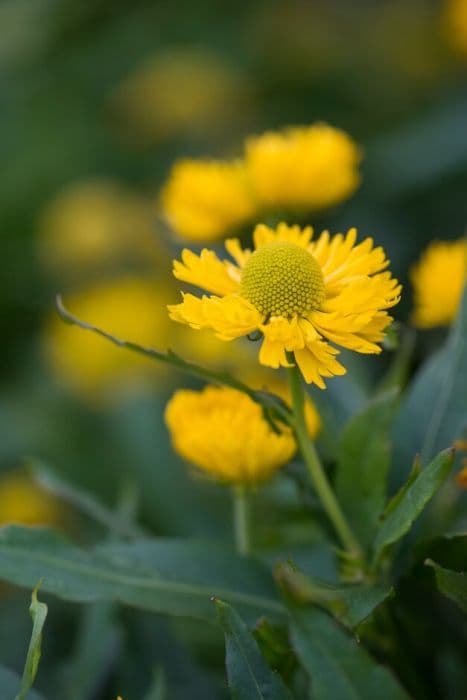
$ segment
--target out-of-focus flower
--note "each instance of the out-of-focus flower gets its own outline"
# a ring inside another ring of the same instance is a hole
[[[343,131],[324,124],[315,124],[304,128],[291,128],[278,132],[267,132],[260,136],[248,139],[246,146],[246,165],[250,181],[260,206],[268,208],[295,208],[316,209],[336,204],[350,196],[356,189],[360,181],[358,167],[361,157],[360,150],[348,135]]]
[[[118,127],[129,141],[144,144],[150,144],[180,135],[206,132],[206,129],[218,131],[227,123],[231,125],[232,115],[241,114],[249,102],[249,88],[245,77],[226,63],[222,56],[205,49],[194,48],[173,48],[168,51],[150,57],[122,82],[110,97],[112,111],[118,121]]]
[[[43,210],[39,224],[39,253],[44,265],[51,269],[65,272],[100,267],[116,261],[154,261],[161,257],[154,230],[154,216],[151,203],[143,197],[122,185],[107,180],[91,180],[73,184],[61,191]]]
[[[251,219],[256,209],[247,182],[244,165],[239,161],[208,161],[182,160],[175,164],[161,195],[161,201],[164,215],[173,230],[182,237],[195,241],[212,240],[226,235],[232,230]]]
[[[224,341],[259,332],[264,336],[259,355],[260,364],[274,368],[291,366],[287,353],[292,354],[306,381],[325,388],[324,378],[344,374],[346,370],[335,358],[339,351],[327,341],[361,353],[380,353],[386,329],[392,320],[386,310],[399,302],[401,287],[389,272],[384,271],[389,263],[382,248],[375,248],[371,237],[356,245],[357,230],[351,228],[346,235],[322,233],[316,241],[311,241],[313,229],[281,224],[274,230],[261,224],[254,231],[255,251],[242,250],[237,239],[226,240],[226,249],[235,262],[219,259],[214,252],[204,249],[199,256],[186,248],[182,254],[182,261],[174,261],[174,277],[210,292],[212,296],[197,297],[191,294],[184,294],[182,303],[169,307],[170,318],[196,329],[211,329]]]
[[[115,347],[103,338],[65,323],[55,314],[45,325],[43,343],[47,361],[60,382],[87,399],[97,399],[147,382],[149,377],[156,375],[159,379],[167,374],[167,367],[164,371],[156,364],[127,350]],[[98,326],[124,339],[162,349],[168,346],[169,325],[164,310],[164,303],[167,298],[167,291],[144,279],[124,278],[90,287],[66,298],[66,304],[72,313],[82,320]]]
[[[279,434],[275,434],[262,415],[261,407],[244,394],[231,388],[208,386],[202,391],[178,390],[167,405],[165,415],[175,449],[183,458],[211,476],[228,483],[253,484],[266,480],[291,459],[297,447],[290,429],[286,428]]]
[[[227,369],[231,371],[237,371],[239,367],[252,364],[254,357],[251,347],[252,343],[239,344],[234,346],[219,339],[209,330],[203,330],[194,334],[188,326],[180,325],[171,328],[170,348],[188,360],[214,369]]]
[[[461,470],[457,473],[455,478],[457,485],[461,488],[465,490],[467,490],[467,459],[463,459],[463,466]]]
[[[446,0],[444,14],[444,27],[447,40],[456,52],[460,54],[467,55],[467,0]]]
[[[467,239],[460,239],[453,242],[443,242],[435,241],[430,244],[421,257],[419,261],[411,270],[411,278],[414,291],[414,310],[412,316],[413,324],[420,328],[429,328],[442,325],[449,325],[454,319],[457,313],[466,281],[467,269]]]
[[[35,485],[33,481],[25,474],[13,472],[0,476],[0,526],[12,523],[27,525],[36,525],[57,524],[63,520],[63,510],[58,501]]]

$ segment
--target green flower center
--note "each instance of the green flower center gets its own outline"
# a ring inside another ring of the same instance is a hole
[[[249,301],[266,317],[273,316],[291,317],[295,315],[303,315],[320,307],[324,299],[325,289],[321,268],[310,252],[294,244],[286,242],[276,242],[261,247],[250,256],[243,270],[240,287],[241,295]]]

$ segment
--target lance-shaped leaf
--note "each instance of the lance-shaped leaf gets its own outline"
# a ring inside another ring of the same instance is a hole
[[[426,467],[416,477],[408,488],[401,494],[400,498],[381,523],[376,532],[374,543],[374,562],[378,561],[385,548],[401,539],[410,529],[413,523],[433,496],[437,492],[452,469],[454,458],[454,449],[449,449],[442,452]]]
[[[242,620],[232,607],[218,599],[214,599],[218,620],[224,631],[226,644],[226,668],[231,697],[235,700],[292,700],[290,693],[279,675],[272,670],[267,664],[255,640]]]
[[[463,611],[467,613],[467,573],[453,571],[442,567],[431,560],[427,560],[426,564],[434,569],[437,586],[441,593],[442,593],[458,605]]]
[[[291,629],[292,644],[302,664],[310,676],[311,681],[312,697],[316,700],[376,700],[409,700],[409,696],[401,686],[389,669],[379,664],[334,620],[322,611],[316,608],[298,609],[294,614]]]
[[[16,700],[25,700],[34,682],[37,673],[41,655],[42,637],[42,633],[47,615],[47,606],[43,603],[38,601],[37,594],[37,586],[32,593],[32,599],[30,607],[30,612],[33,622],[33,627],[25,665],[21,682],[20,690],[15,699]]]
[[[148,693],[144,696],[144,700],[167,700],[168,696],[167,684],[166,677],[164,671],[162,667],[158,667],[154,670],[152,683]]]
[[[39,460],[30,458],[26,465],[31,472],[32,476],[39,486],[72,506],[107,529],[116,536],[130,538],[144,535],[144,530],[124,515],[113,511],[99,501],[93,494],[65,481],[54,469]]]
[[[268,392],[253,390],[227,372],[212,370],[188,361],[171,351],[164,352],[119,338],[94,325],[77,318],[66,309],[60,295],[56,296],[56,307],[60,317],[65,323],[77,326],[83,330],[91,332],[100,336],[118,347],[129,350],[155,361],[170,365],[184,373],[207,381],[216,384],[228,386],[244,393],[261,406],[265,417],[276,430],[274,419],[290,424],[291,420],[291,410],[282,399]]]
[[[80,618],[80,626],[74,649],[71,656],[66,662],[61,664],[58,670],[58,682],[60,689],[60,700],[85,700],[96,695],[96,691],[101,687],[117,657],[123,643],[123,632],[115,619],[116,615],[116,606],[108,603],[96,603],[86,607]]]
[[[338,449],[338,464],[335,483],[337,496],[359,541],[365,545],[369,545],[373,539],[374,531],[386,500],[387,476],[390,460],[390,429],[395,412],[397,399],[397,391],[391,391],[369,403],[364,410],[353,417],[343,430]]]
[[[239,607],[246,616],[254,619],[264,614],[275,617],[283,615],[283,607],[279,600],[269,571],[256,560],[238,556],[235,552],[214,544],[165,538],[137,540],[128,544],[106,543],[88,552],[72,545],[69,540],[51,529],[9,526],[0,530],[0,579],[22,586],[29,586],[42,577],[42,589],[69,601],[88,602],[101,600],[114,601],[158,613],[212,619],[211,596],[217,595]]]
[[[350,585],[334,585],[298,571],[290,565],[284,564],[276,568],[276,577],[286,592],[298,603],[313,603],[327,610],[343,624],[352,629],[356,627],[368,617],[373,611],[378,606],[392,594],[392,588],[366,584]]]
[[[454,443],[467,430],[467,403],[465,399],[467,395],[467,292],[466,292],[456,321],[443,348],[428,360],[419,371],[406,396],[394,428],[394,447],[396,467],[399,475],[404,474],[408,464],[411,464],[416,453],[420,453],[423,464],[434,457],[436,453]]]

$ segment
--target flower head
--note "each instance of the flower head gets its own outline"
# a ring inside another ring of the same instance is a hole
[[[447,40],[455,51],[462,55],[467,56],[467,0],[445,0],[444,17],[444,25],[445,35]]]
[[[175,232],[181,236],[194,241],[212,240],[223,236],[233,229],[249,220],[254,212],[254,204],[247,184],[244,166],[239,160],[231,162],[183,160],[174,165],[168,181],[162,192],[161,198],[164,215]]]
[[[90,266],[97,267],[107,265],[111,262],[132,260],[138,262],[157,261],[162,255],[154,234],[151,203],[137,193],[118,183],[105,180],[88,180],[70,185],[57,194],[46,206],[40,218],[39,254],[46,267],[67,272],[78,270],[89,272]]]
[[[324,124],[315,124],[307,127],[286,129],[280,132],[268,132],[260,136],[248,140],[246,146],[246,166],[251,184],[261,205],[268,208],[289,207],[312,209],[333,205],[349,197],[357,187],[360,181],[358,166],[361,157],[358,147],[345,132]]]
[[[87,400],[101,399],[147,382],[148,377],[156,375],[161,378],[161,370],[157,366],[132,353],[123,352],[95,334],[84,333],[79,329],[64,323],[55,313],[46,324],[44,331],[43,345],[48,364],[60,382]],[[146,280],[132,277],[125,277],[113,281],[96,284],[67,297],[67,304],[78,317],[107,329],[118,336],[130,339],[145,345],[169,345],[169,326],[166,315],[159,310],[167,297],[166,290]]]
[[[386,269],[389,263],[381,247],[374,247],[371,237],[356,245],[357,230],[351,228],[346,235],[323,232],[316,241],[312,241],[312,228],[302,229],[282,223],[274,230],[261,224],[254,231],[255,250],[242,250],[237,239],[226,240],[226,248],[234,260],[220,260],[214,252],[204,249],[199,256],[186,249],[182,252],[182,261],[174,262],[174,275],[179,279],[204,289],[211,294],[201,298],[186,293],[181,304],[168,307],[171,319],[190,325],[193,329],[211,328],[220,339],[229,340],[259,332],[264,336],[259,355],[260,363],[269,367],[290,366],[290,357],[298,364],[306,381],[324,388],[324,378],[344,374],[346,370],[335,358],[339,351],[327,341],[361,353],[379,353],[385,330],[392,320],[386,310],[399,302],[401,287]]]
[[[291,459],[296,449],[295,441],[290,429],[284,427],[282,433],[276,434],[263,417],[261,407],[246,395],[231,388],[208,386],[201,391],[178,390],[166,406],[165,419],[170,431],[174,448],[185,459],[203,471],[224,482],[244,484],[253,484],[266,480]]]
[[[425,251],[420,260],[411,270],[411,278],[414,290],[414,302],[413,321],[415,325],[421,328],[427,328],[450,324],[454,319],[458,310],[467,277],[467,239],[461,239],[453,242],[432,242]]]
[[[63,520],[64,512],[57,500],[36,486],[32,480],[24,474],[18,473],[8,473],[0,478],[0,525],[12,523],[28,525],[34,525],[57,524]]]
[[[249,87],[246,76],[230,66],[220,54],[204,48],[185,46],[178,48],[171,46],[168,50],[149,55],[122,82],[110,96],[110,106],[118,129],[132,144],[141,145],[158,142],[181,135],[206,133],[207,129],[219,132],[228,124],[231,129],[232,119],[239,119],[248,107]]]

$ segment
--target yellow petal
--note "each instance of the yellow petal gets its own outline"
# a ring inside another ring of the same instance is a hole
[[[327,343],[323,341],[318,340],[309,344],[303,349],[295,351],[295,358],[306,382],[316,384],[320,389],[325,389],[325,384],[322,378],[346,374],[346,369],[334,358],[338,351]]]
[[[188,249],[184,249],[182,253],[182,262],[174,260],[173,274],[177,279],[187,282],[207,291],[220,295],[230,294],[238,290],[239,283],[239,272],[237,268],[230,263],[220,260],[214,252],[204,248],[199,256]]]
[[[257,225],[254,231],[253,236],[256,249],[268,244],[275,242],[285,242],[292,243],[306,249],[313,235],[313,230],[310,226],[306,227],[302,230],[298,225],[289,226],[283,222],[278,225],[276,229],[272,229],[264,224]]]

